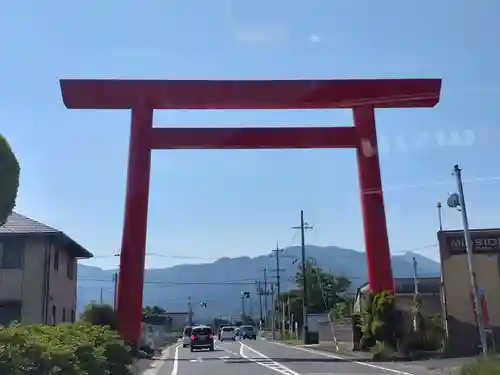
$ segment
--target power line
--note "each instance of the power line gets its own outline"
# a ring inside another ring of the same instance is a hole
[[[382,189],[368,189],[362,192],[365,194],[378,194],[381,192],[386,192],[407,189],[421,188],[425,188],[433,186],[443,186],[450,185],[450,181],[446,180],[447,181],[434,181],[421,183],[401,185],[397,185],[386,187]],[[488,176],[486,177],[471,178],[469,179],[463,180],[463,183],[476,183],[494,181],[500,181],[500,176]]]
[[[193,256],[171,255],[156,253],[148,253],[150,252],[144,254],[147,256],[161,257],[174,259],[195,260],[210,260],[215,261],[219,258],[210,258]],[[88,260],[118,257],[121,255],[119,253],[116,253],[112,254],[96,256],[94,256]]]
[[[229,285],[254,285],[255,281],[256,280],[252,279],[248,281],[217,281],[195,282],[189,282],[187,281],[183,282],[181,281],[177,282],[169,281],[144,281],[144,284],[164,286],[173,285],[171,286],[178,285],[215,285],[213,286],[222,285],[220,286]],[[78,278],[79,281],[102,282],[112,282],[112,279],[86,278]]]

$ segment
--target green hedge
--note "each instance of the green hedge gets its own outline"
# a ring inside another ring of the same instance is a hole
[[[7,328],[0,328],[0,375],[7,375],[102,375],[128,375],[132,374],[133,359],[127,347],[121,342],[117,333],[105,327],[92,325],[85,323],[63,324],[54,326],[46,325],[14,326]]]

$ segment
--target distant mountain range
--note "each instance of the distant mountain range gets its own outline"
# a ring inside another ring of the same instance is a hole
[[[263,280],[265,267],[269,283],[276,282],[276,260],[271,254],[253,257],[221,258],[211,263],[179,265],[162,269],[148,269],[145,274],[144,305],[158,305],[170,312],[187,312],[188,295],[192,299],[195,313],[197,317],[238,315],[241,307],[240,292],[256,292],[256,280]],[[353,294],[358,287],[366,282],[366,261],[364,253],[334,246],[322,247],[309,245],[307,249],[307,256],[316,259],[316,265],[333,274],[345,276],[351,280]],[[115,270],[104,270],[97,267],[78,265],[78,295],[77,310],[82,311],[84,306],[90,302],[99,300],[102,292],[103,301],[112,305],[114,285],[112,280]],[[394,277],[413,277],[413,256],[417,259],[419,276],[437,276],[440,272],[440,264],[430,259],[413,253],[392,256],[392,262]],[[291,277],[295,274],[300,256],[300,246],[285,248],[280,259],[280,278],[283,291],[293,287]],[[259,314],[258,297],[254,296],[251,304],[247,305],[247,311],[252,310],[255,317]],[[200,302],[207,302],[207,308],[200,308]]]

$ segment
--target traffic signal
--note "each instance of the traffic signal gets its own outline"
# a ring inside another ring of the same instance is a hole
[[[200,302],[200,307],[205,308],[207,308],[207,303],[205,302]]]
[[[250,297],[250,292],[242,292],[242,297],[246,299],[249,299]]]

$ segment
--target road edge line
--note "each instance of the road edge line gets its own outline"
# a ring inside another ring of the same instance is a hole
[[[415,375],[415,374],[401,370],[393,369],[386,367],[370,363],[362,362],[353,357],[344,356],[330,353],[328,353],[317,350],[306,348],[300,346],[290,345],[276,341],[272,340],[265,340],[269,342],[276,345],[288,347],[296,350],[300,350],[311,353],[320,355],[331,358],[340,359],[354,363],[364,366],[401,375]]]
[[[167,359],[172,355],[171,350],[175,348],[173,355],[173,366],[172,370],[171,375],[177,375],[178,363],[178,350],[182,343],[177,342],[168,346],[162,350],[160,357],[156,359],[152,359],[153,364],[157,363],[161,364],[159,366],[153,365],[142,373],[138,373],[138,375],[157,375],[166,363],[165,359]],[[175,373],[174,371],[175,368]]]

